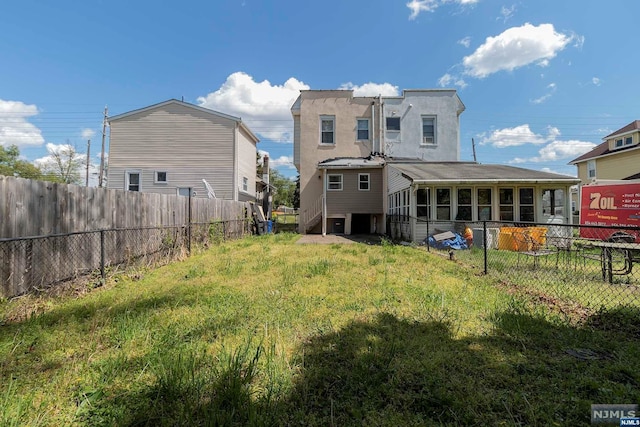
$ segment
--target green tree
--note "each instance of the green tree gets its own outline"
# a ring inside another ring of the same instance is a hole
[[[0,146],[0,175],[15,176],[30,179],[43,179],[42,171],[37,167],[27,161],[19,159],[20,152],[16,145],[11,145],[7,147]]]
[[[83,167],[84,160],[83,155],[78,152],[74,146],[67,141],[67,144],[58,145],[48,144],[47,149],[50,155],[46,159],[42,161],[42,169],[46,176],[47,180],[57,181],[69,184],[82,184],[81,171]]]
[[[269,170],[269,176],[270,184],[275,188],[275,192],[273,195],[273,207],[274,209],[282,205],[289,207],[293,207],[296,183],[283,175],[277,169],[273,168]]]

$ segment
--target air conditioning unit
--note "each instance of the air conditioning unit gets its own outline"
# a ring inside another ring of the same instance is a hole
[[[423,144],[433,144],[434,142],[434,138],[429,136],[424,136],[423,139]]]

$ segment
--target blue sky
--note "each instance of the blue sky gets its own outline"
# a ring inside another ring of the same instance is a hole
[[[0,5],[0,145],[18,144],[26,160],[45,162],[48,150],[70,142],[84,154],[88,137],[92,140],[91,161],[98,161],[103,108],[114,115],[175,98],[238,116],[261,138],[258,149],[268,152],[280,171],[289,177],[297,174],[292,165],[292,122],[289,109],[300,89],[352,88],[360,95],[395,94],[405,89],[455,87],[467,110],[461,115],[461,160],[473,160],[471,140],[475,139],[478,162],[514,165],[575,175],[576,169],[566,163],[601,142],[605,135],[640,117],[636,85],[640,67],[636,46],[640,2],[615,0],[605,3],[586,0],[547,1],[443,0],[363,0],[312,2],[235,0],[174,2],[166,1],[43,1],[21,0]]]

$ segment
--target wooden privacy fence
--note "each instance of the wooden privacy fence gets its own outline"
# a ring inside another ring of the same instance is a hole
[[[99,274],[104,279],[105,267],[126,265],[143,259],[169,259],[177,255],[190,253],[192,242],[208,245],[212,240],[243,236],[251,233],[251,218],[248,203],[225,200],[194,198],[172,195],[131,192],[53,183],[0,176],[0,297],[10,297],[89,274]]]
[[[41,236],[117,228],[161,227],[185,225],[189,220],[189,201],[191,201],[191,222],[205,222],[213,220],[232,220],[246,218],[247,203],[227,200],[195,198],[173,195],[134,192],[47,182],[10,177],[0,175],[0,238],[11,238],[31,236]]]

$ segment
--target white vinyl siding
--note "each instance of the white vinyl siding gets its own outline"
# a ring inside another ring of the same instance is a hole
[[[125,171],[135,169],[141,170],[141,192],[150,191],[168,194],[176,194],[177,187],[192,188],[197,192],[197,197],[206,197],[207,192],[201,179],[205,179],[213,188],[218,198],[233,199],[234,155],[234,143],[237,121],[175,103],[144,111],[111,122],[108,176],[107,184],[109,188],[123,188],[125,184]],[[245,143],[240,141],[241,148],[238,157],[240,168],[247,168],[243,175],[251,177],[255,176],[255,143],[247,137]],[[169,178],[168,185],[156,185],[155,180],[155,171],[166,171]]]

